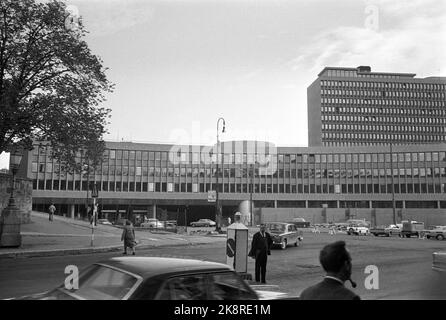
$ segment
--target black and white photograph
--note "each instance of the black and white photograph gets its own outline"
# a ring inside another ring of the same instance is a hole
[[[6,305],[15,300],[178,300],[149,307],[169,318],[224,318],[228,316],[266,318],[279,316],[279,304],[291,312],[309,300],[446,300],[446,0],[0,0],[0,298]],[[338,311],[347,314],[348,305]]]

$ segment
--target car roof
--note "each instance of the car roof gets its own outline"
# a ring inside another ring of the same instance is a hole
[[[277,224],[281,225],[294,224],[291,222],[292,223],[286,222],[267,222],[264,224]]]
[[[158,257],[116,257],[101,261],[98,263],[116,268],[121,269],[140,276],[146,278],[158,275],[180,272],[178,273],[185,273],[197,271],[203,272],[204,271],[227,271],[232,270],[229,266],[221,263],[212,262],[200,260],[176,258]]]

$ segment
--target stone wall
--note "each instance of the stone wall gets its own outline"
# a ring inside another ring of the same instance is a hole
[[[14,196],[16,205],[19,209],[21,213],[21,219],[22,223],[29,223],[32,207],[32,181],[29,179],[20,178],[16,178],[15,187],[15,191]],[[0,174],[0,212],[7,206],[10,196],[8,192],[11,185],[12,176],[7,174]]]

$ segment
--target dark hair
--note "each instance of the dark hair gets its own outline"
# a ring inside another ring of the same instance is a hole
[[[350,256],[345,247],[346,243],[343,241],[338,241],[327,245],[320,251],[319,260],[322,266],[326,272],[335,272],[335,273],[340,271],[344,265],[346,261],[350,261]]]
[[[131,221],[130,220],[126,220],[126,225],[131,225]]]

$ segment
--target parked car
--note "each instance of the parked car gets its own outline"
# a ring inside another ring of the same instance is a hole
[[[446,226],[436,226],[435,228],[431,230],[426,233],[426,238],[431,239],[429,238],[440,240],[444,240],[446,237]]]
[[[310,222],[305,221],[305,219],[303,218],[293,218],[292,221],[293,225],[294,223],[297,228],[309,228],[310,226]]]
[[[283,250],[286,249],[287,245],[293,244],[297,247],[303,239],[303,232],[297,229],[294,223],[270,222],[265,224],[267,231],[272,235],[273,245],[279,245]]]
[[[107,219],[98,219],[97,222],[99,224],[108,225],[112,225],[112,223]]]
[[[75,300],[79,299],[94,300],[209,300],[256,300],[268,295],[268,299],[281,298],[293,298],[281,292],[271,292],[267,295],[261,291],[256,291],[233,270],[226,264],[189,259],[150,257],[115,257],[92,265],[80,273],[78,289],[67,289],[64,284],[52,290],[38,294],[17,298],[21,300]]]
[[[165,228],[176,228],[177,226],[177,221],[175,220],[169,220],[165,221],[162,221],[163,224]]]
[[[144,228],[164,228],[164,224],[162,222],[155,218],[148,218],[150,219],[146,219],[145,222],[141,223],[141,225],[140,226]]]
[[[405,221],[404,223],[403,221],[403,226],[401,232],[401,237],[405,237],[409,238],[415,235],[416,236],[418,237],[423,230],[424,232],[425,226],[423,222],[411,221]]]
[[[351,224],[347,229],[347,234],[350,235],[367,235],[370,233],[370,229],[367,226],[363,225],[357,225]]]
[[[393,235],[400,235],[401,231],[401,229],[396,225],[392,224],[388,226],[378,226],[374,228],[370,229],[370,233],[376,236],[384,236],[389,237]]]
[[[216,226],[216,224],[213,220],[207,219],[200,219],[197,221],[192,222],[191,221],[190,226],[195,227],[207,227]]]
[[[335,227],[337,231],[347,231],[347,230],[349,226],[349,224],[347,223],[335,223]]]

